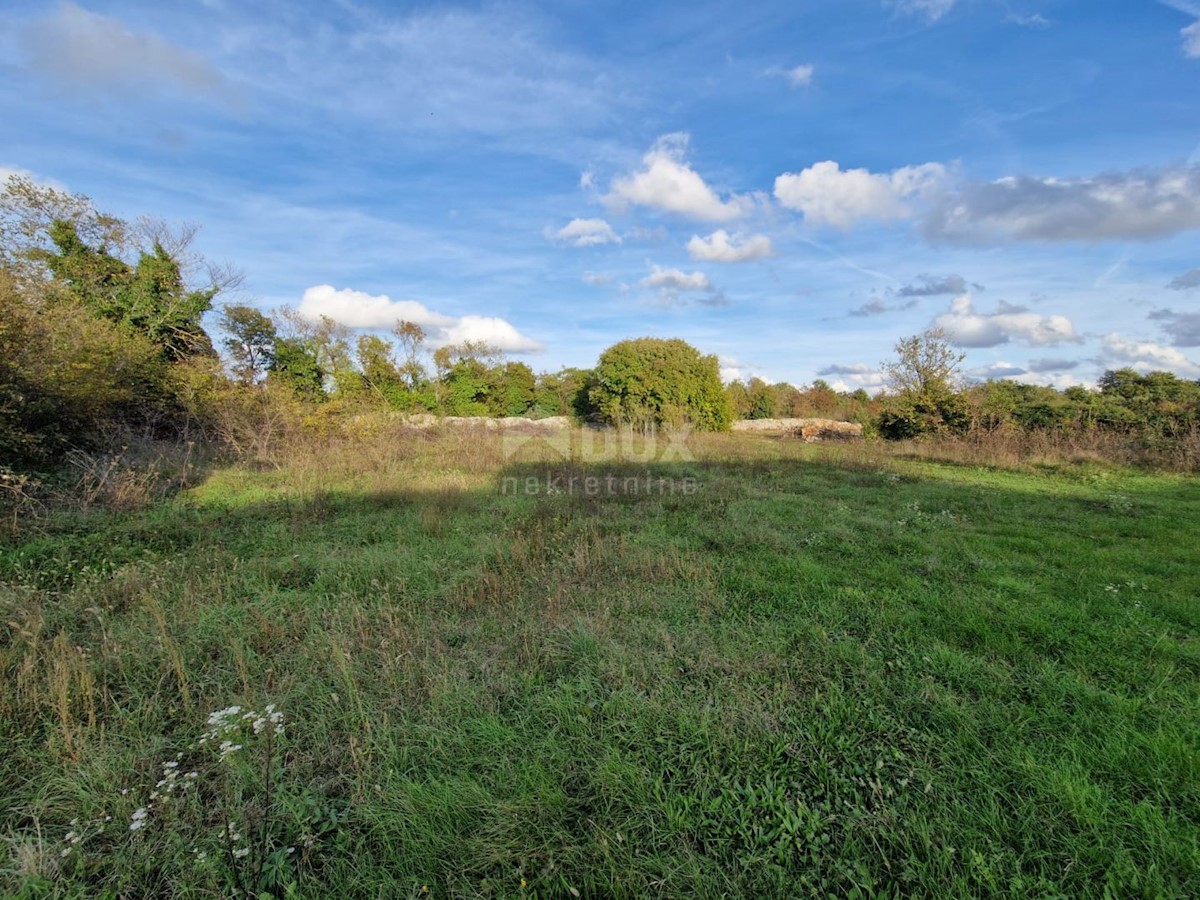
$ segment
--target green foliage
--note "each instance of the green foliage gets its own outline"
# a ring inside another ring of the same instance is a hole
[[[536,418],[544,418],[554,416],[575,416],[580,414],[580,407],[586,405],[586,395],[588,383],[591,373],[587,370],[567,367],[557,372],[539,374],[536,379],[533,407],[530,414]]]
[[[277,334],[275,326],[270,318],[258,310],[244,305],[225,305],[219,327],[229,335],[223,344],[233,360],[232,372],[245,384],[255,384],[271,367],[273,361]]]
[[[16,278],[0,268],[0,459],[27,465],[45,466],[54,462],[71,446],[88,446],[118,422],[156,423],[172,405],[170,374],[157,348],[146,338],[98,318],[71,297],[20,286]]]
[[[965,400],[958,391],[958,371],[965,354],[954,349],[941,329],[935,328],[914,336],[902,339],[895,345],[896,359],[884,364],[884,372],[895,395],[879,415],[877,423],[878,432],[887,439],[906,439],[928,434],[962,433],[969,427],[970,420]]]
[[[752,419],[766,419],[778,417],[777,402],[777,395],[774,387],[758,378],[752,378],[748,387],[748,402],[749,406],[747,418]]]
[[[907,392],[888,400],[877,419],[877,430],[882,437],[893,440],[908,439],[931,434],[962,434],[969,428],[970,420],[965,398],[960,394],[939,385],[931,385],[921,392]]]
[[[726,385],[725,391],[729,402],[732,415],[735,420],[741,420],[750,418],[751,403],[748,388],[742,381],[733,381]]]
[[[1033,432],[1081,432],[1100,430],[1151,440],[1180,440],[1200,425],[1200,382],[1189,382],[1169,373],[1153,372],[1144,375],[1130,369],[1105,372],[1098,392],[1074,387],[1061,392],[1049,387],[1019,384],[1011,381],[995,381],[971,387],[963,393],[970,411],[971,427],[985,432],[1013,428]]]
[[[730,403],[720,379],[718,362],[715,356],[703,356],[693,347],[680,339],[641,338],[619,342],[602,353],[595,371],[595,383],[589,390],[589,402],[595,415],[601,420],[612,424],[642,427],[650,425],[678,426],[688,423],[701,430],[726,431],[732,419]]]
[[[520,362],[507,362],[502,369],[498,367],[492,371],[494,382],[489,391],[489,411],[494,415],[504,417],[520,417],[528,414],[535,400],[536,394],[536,379],[532,370],[527,364]]]
[[[326,399],[326,371],[322,368],[319,351],[312,343],[300,338],[276,338],[268,376],[273,382],[289,389],[298,397],[310,402],[319,402]]]
[[[157,241],[149,252],[142,252],[135,266],[130,266],[110,253],[106,247],[91,247],[81,239],[74,224],[60,220],[53,223],[50,236],[57,251],[47,255],[46,261],[52,275],[81,303],[103,318],[144,335],[160,347],[167,361],[175,361],[199,355],[214,355],[211,341],[201,325],[201,318],[211,307],[217,289],[189,290],[185,288],[178,261]]]
[[[895,346],[896,359],[884,364],[883,368],[890,389],[897,394],[925,395],[933,397],[953,391],[957,386],[959,368],[966,355],[954,348],[941,328],[932,328],[918,335],[901,339]]]

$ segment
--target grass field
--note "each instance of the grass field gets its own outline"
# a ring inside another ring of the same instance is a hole
[[[216,468],[196,486],[144,512],[58,512],[0,551],[0,892],[17,897],[282,896],[314,897],[727,896],[1195,896],[1200,878],[1200,481],[1083,464],[1006,470],[906,459],[876,448],[815,447],[763,437],[708,437],[662,463],[563,461],[530,445],[514,458],[495,435],[461,431],[385,437],[277,469]],[[266,704],[284,716],[277,736]]]

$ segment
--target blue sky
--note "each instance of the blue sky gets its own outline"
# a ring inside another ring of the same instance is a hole
[[[555,3],[155,2],[10,2],[0,12],[0,174],[18,172],[89,195],[105,211],[202,224],[198,249],[246,271],[241,301],[327,313],[357,328],[385,327],[399,317],[420,321],[440,341],[485,338],[541,369],[593,364],[601,349],[626,336],[679,336],[721,357],[726,375],[873,388],[896,339],[938,323],[966,350],[969,372],[1061,386],[1092,383],[1103,369],[1129,365],[1200,379],[1200,0],[874,0],[662,3],[561,0]]]

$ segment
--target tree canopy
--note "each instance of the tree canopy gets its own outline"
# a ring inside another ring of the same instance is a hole
[[[601,353],[588,394],[589,406],[600,420],[612,424],[642,427],[653,425],[681,426],[687,424],[703,430],[719,431],[728,429],[733,417],[732,407],[721,380],[717,357],[704,355],[683,340],[646,337],[619,342]]]

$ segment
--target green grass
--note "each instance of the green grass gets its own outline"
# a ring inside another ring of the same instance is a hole
[[[1189,896],[1200,880],[1200,481],[1087,466],[1011,471],[939,464],[743,437],[698,443],[695,460],[653,465],[654,476],[697,479],[693,496],[501,495],[501,477],[645,472],[645,465],[504,463],[494,438],[447,438],[361,460],[336,459],[283,471],[218,470],[199,486],[141,514],[60,514],[0,553],[0,829],[12,851],[0,887],[16,896],[228,896],[238,864],[196,858],[229,811],[265,834],[263,852],[301,849],[255,870],[253,888],[281,896]],[[276,703],[288,716],[270,801],[252,753],[228,773],[192,746],[212,710]],[[202,770],[200,793],[133,835],[127,824],[175,753]],[[89,830],[76,851],[59,856],[73,818]]]

